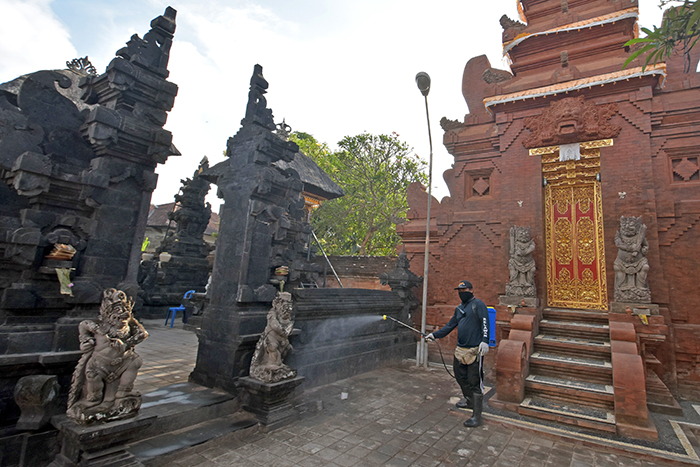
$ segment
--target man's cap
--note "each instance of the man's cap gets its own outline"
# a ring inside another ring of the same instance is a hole
[[[472,283],[466,280],[462,280],[454,290],[466,289],[470,289],[473,288]]]

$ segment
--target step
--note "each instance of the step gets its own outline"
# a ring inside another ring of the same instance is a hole
[[[541,334],[535,337],[534,345],[535,351],[543,351],[551,353],[562,353],[568,355],[578,355],[610,359],[610,342],[597,339],[593,339],[545,334]]]
[[[207,421],[175,431],[152,437],[132,444],[126,448],[132,454],[141,462],[147,464],[153,459],[198,445],[224,435],[252,428],[257,426],[257,422],[252,414],[242,411],[237,413]]]
[[[595,339],[602,340],[609,339],[609,325],[598,323],[587,323],[572,321],[542,319],[539,323],[540,332],[544,334],[559,335],[582,338]]]
[[[542,313],[544,319],[595,323],[604,324],[608,324],[608,313],[600,310],[583,310],[573,309],[551,308],[545,308]]]
[[[563,378],[602,384],[611,384],[612,380],[612,365],[609,360],[598,358],[565,355],[539,351],[535,351],[530,358],[530,364],[531,374]]]
[[[139,415],[144,416],[155,416],[155,421],[141,434],[143,439],[169,432],[173,432],[185,428],[213,419],[230,415],[238,412],[240,408],[240,402],[231,394],[219,389],[211,389],[191,383],[179,383],[163,387],[142,396],[142,403]]]
[[[585,381],[580,381],[549,376],[530,374],[526,380],[526,393],[531,396],[541,395],[547,398],[576,403],[579,402],[598,407],[609,409],[614,409],[614,390],[613,386]]]
[[[519,414],[552,421],[595,430],[616,433],[615,416],[611,411],[581,405],[573,403],[564,403],[539,397],[526,397],[520,405],[518,409]]]
[[[649,369],[645,383],[647,392],[647,407],[653,412],[677,416],[683,416],[683,410],[670,391],[657,374]]]

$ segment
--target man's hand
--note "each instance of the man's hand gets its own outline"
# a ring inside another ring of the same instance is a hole
[[[479,346],[479,350],[478,351],[480,356],[482,356],[486,355],[489,351],[489,347],[487,343],[482,342]]]
[[[431,333],[426,336],[425,337],[426,340],[435,340],[435,338],[433,334],[434,333]]]

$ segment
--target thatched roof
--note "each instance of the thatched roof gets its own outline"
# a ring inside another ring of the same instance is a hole
[[[291,162],[279,161],[273,163],[278,167],[284,170],[289,169],[293,169],[299,174],[300,178],[304,185],[304,191],[308,193],[322,198],[328,200],[344,196],[342,188],[335,183],[311,158],[299,151]]]

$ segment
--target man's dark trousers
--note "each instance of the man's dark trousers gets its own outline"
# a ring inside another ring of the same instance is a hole
[[[478,356],[472,364],[468,365],[463,364],[453,357],[453,367],[456,380],[462,390],[463,396],[468,400],[472,399],[472,394],[482,394],[483,368],[482,361],[484,357]]]

